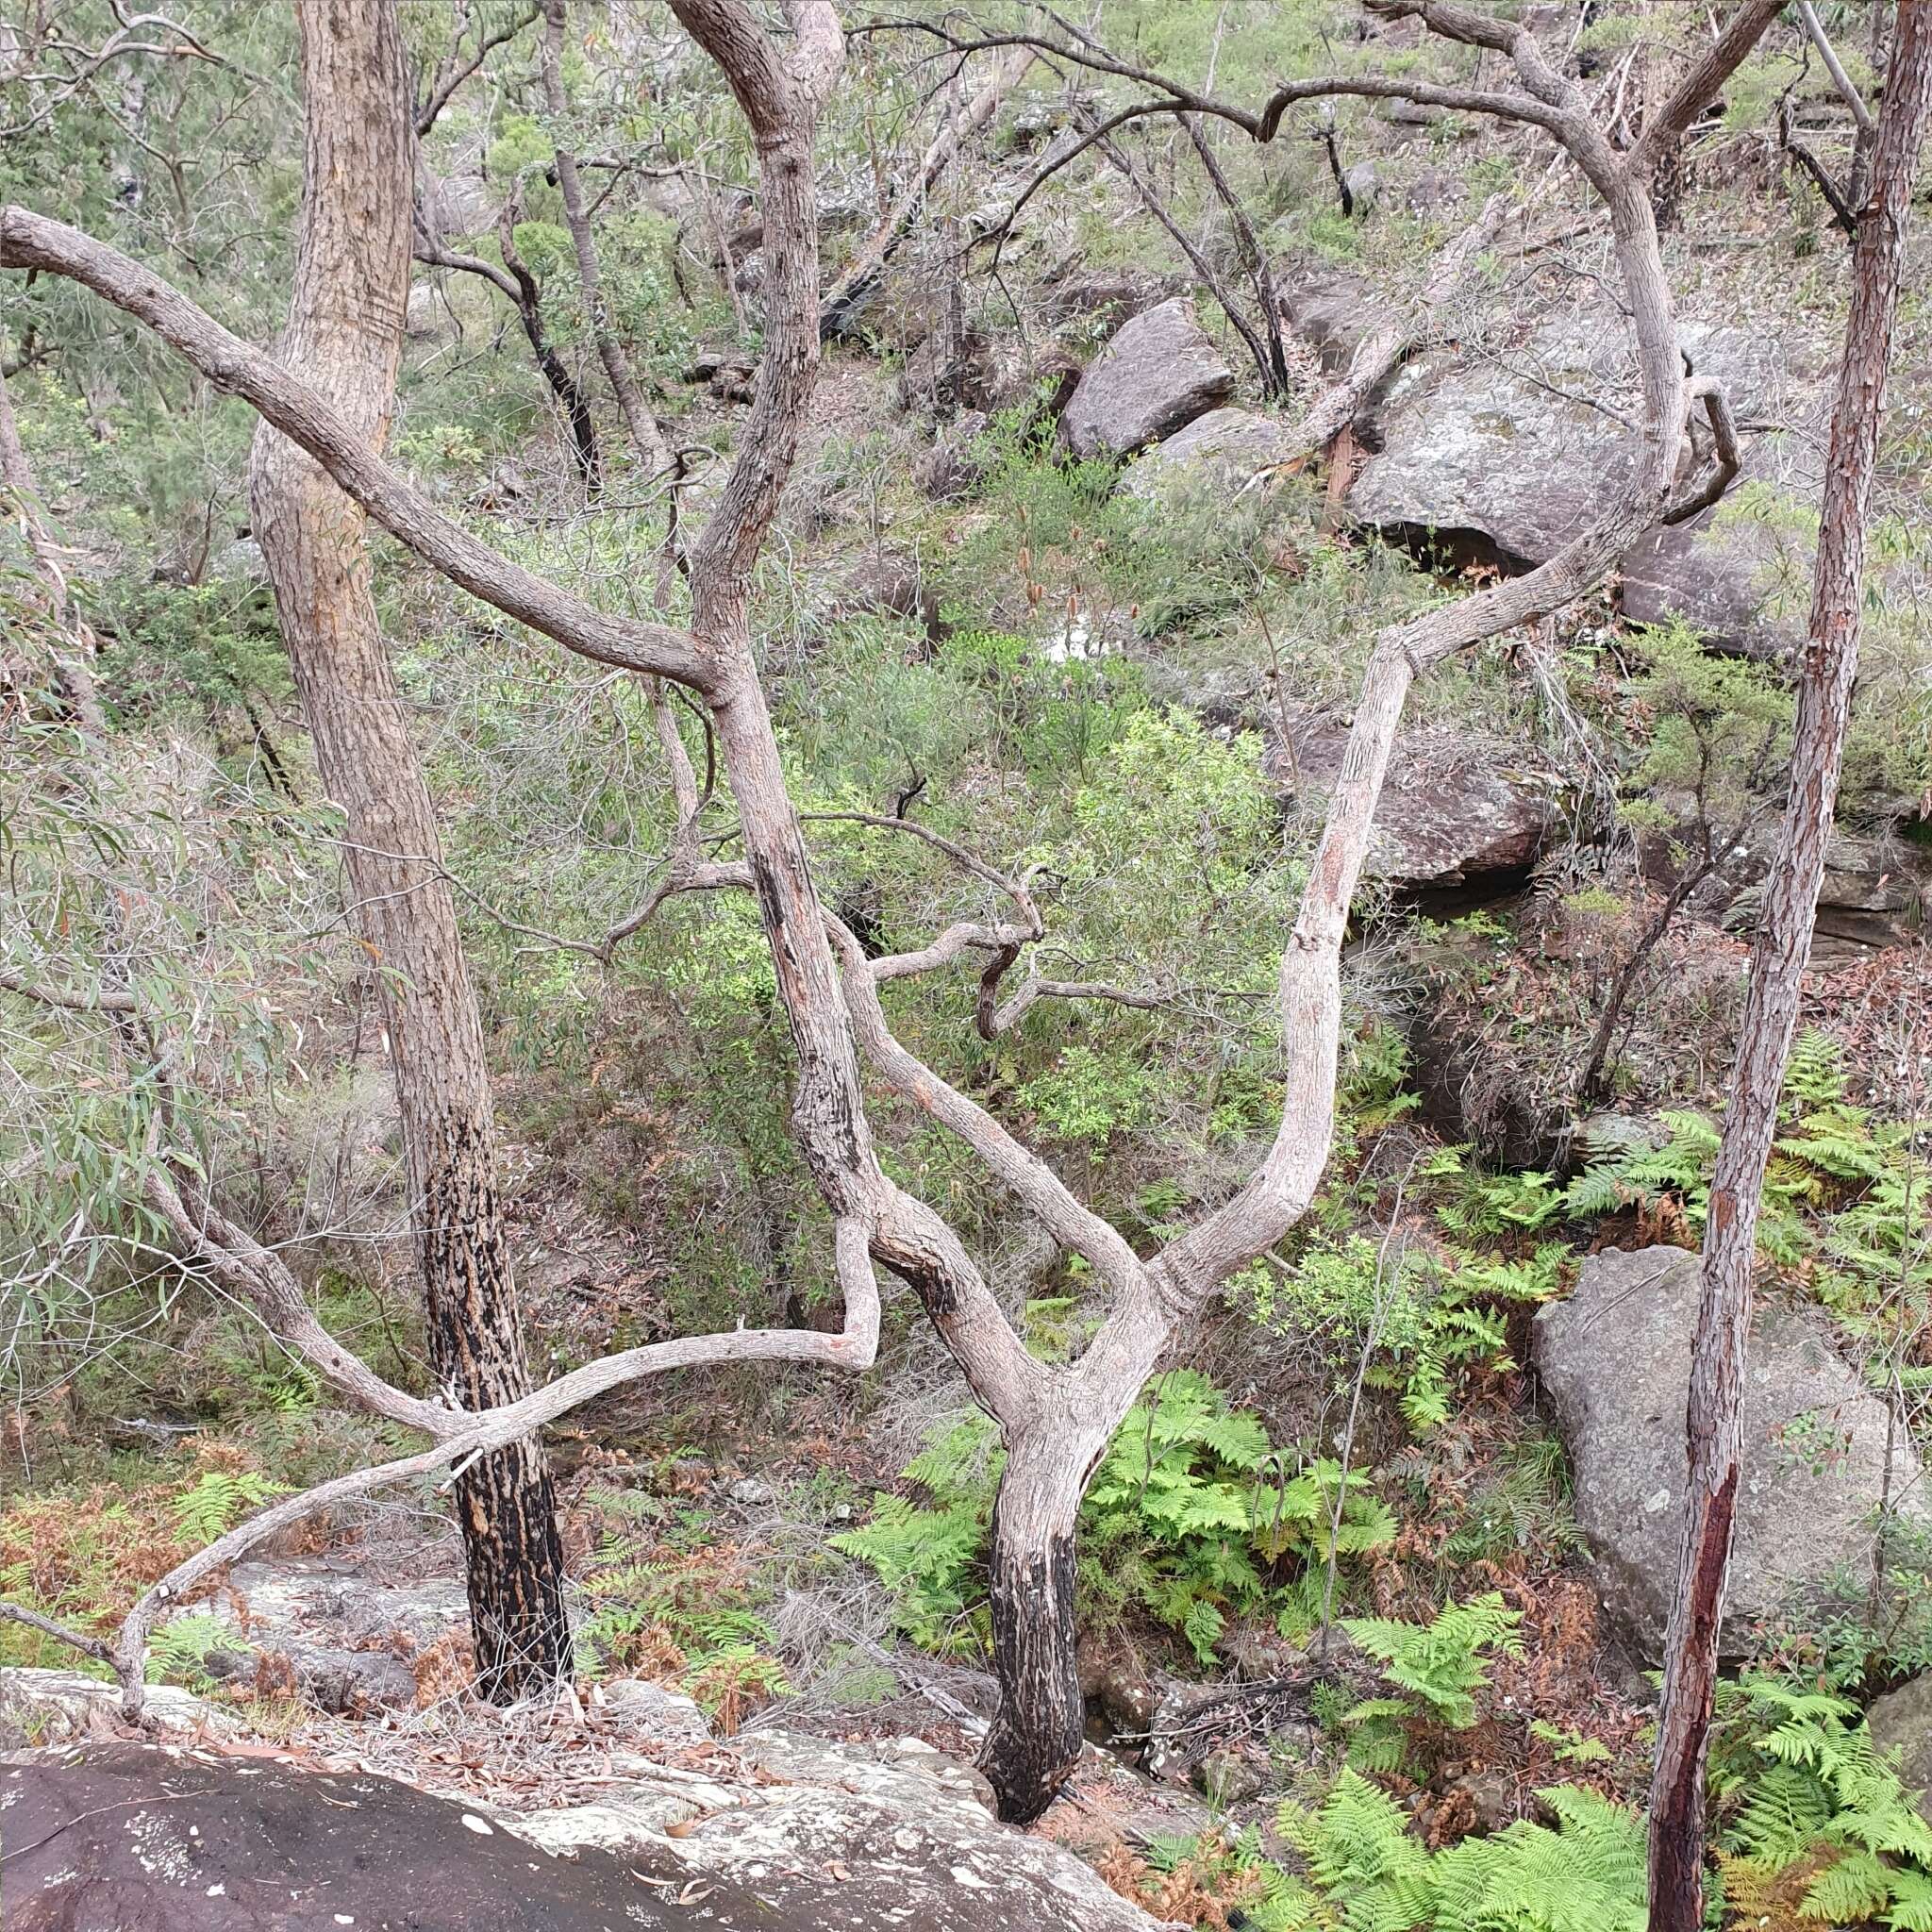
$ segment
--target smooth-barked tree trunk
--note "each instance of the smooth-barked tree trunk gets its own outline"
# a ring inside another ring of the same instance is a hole
[[[1791,787],[1754,952],[1725,1123],[1711,1188],[1688,1407],[1689,1484],[1683,1552],[1671,1625],[1651,1809],[1651,1932],[1697,1932],[1704,1921],[1705,1771],[1742,1453],[1741,1399],[1751,1310],[1756,1228],[1833,821],[1857,657],[1867,520],[1897,309],[1912,183],[1932,96],[1932,0],[1904,0],[1873,162],[1871,202],[1860,211],[1845,349],[1831,430],[1808,638],[1801,660]]]
[[[396,1081],[433,1371],[444,1393],[477,1410],[515,1401],[531,1391],[496,1177],[496,1134],[480,1024],[440,853],[437,822],[375,608],[364,514],[307,454],[264,425],[251,459],[251,507],[324,786],[344,815],[343,850],[356,929],[372,952]],[[395,0],[303,0],[298,7],[307,119],[303,230],[282,358],[378,449],[386,439],[401,355],[411,249],[412,131]],[[480,1690],[499,1703],[569,1669],[570,1645],[554,1496],[541,1442],[533,1437],[478,1460],[456,1483]]]

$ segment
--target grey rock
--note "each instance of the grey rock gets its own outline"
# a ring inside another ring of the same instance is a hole
[[[914,481],[936,502],[956,502],[976,491],[988,473],[988,456],[979,441],[991,419],[980,409],[964,409],[940,434],[913,469]]]
[[[1741,518],[1721,504],[1687,524],[1657,528],[1638,542],[1623,564],[1621,600],[1624,616],[1634,623],[1660,625],[1681,619],[1712,653],[1770,660],[1787,655],[1804,635],[1814,547],[1808,540]]]
[[[702,1744],[710,1741],[710,1726],[693,1699],[646,1680],[620,1679],[593,1686],[590,1702],[609,1716],[626,1741],[680,1744]]]
[[[1034,304],[1042,321],[1052,325],[1070,324],[1110,330],[1177,293],[1174,278],[1145,270],[1126,268],[1091,270],[1076,267],[1065,274],[1048,277]]]
[[[1231,1749],[1220,1749],[1208,1754],[1191,1769],[1192,1787],[1216,1807],[1224,1808],[1242,1803],[1259,1794],[1269,1784],[1268,1768],[1245,1753]]]
[[[1426,726],[1400,732],[1374,818],[1365,873],[1406,893],[1495,884],[1520,879],[1562,828],[1561,774],[1517,745],[1446,727]],[[1291,758],[1283,752],[1278,737],[1268,753],[1267,771],[1298,805],[1324,798],[1339,775],[1349,732],[1341,719],[1315,714],[1290,723]]]
[[[1874,835],[1836,834],[1828,844],[1814,928],[1813,960],[1857,957],[1860,950],[1901,943],[1925,935],[1932,915],[1932,846],[1894,829]]]
[[[769,1505],[774,1500],[775,1492],[772,1485],[757,1477],[742,1477],[731,1483],[728,1492],[732,1500],[745,1506],[755,1507]]]
[[[1437,536],[1453,547],[1491,555],[1512,569],[1540,565],[1588,526],[1632,475],[1634,439],[1624,419],[1635,420],[1638,393],[1626,325],[1608,311],[1582,308],[1544,323],[1520,341],[1494,341],[1482,349],[1421,357],[1397,377],[1374,423],[1380,446],[1362,467],[1346,501],[1351,516],[1409,541]],[[1698,369],[1723,381],[1740,420],[1753,420],[1777,405],[1791,379],[1777,343],[1758,331],[1686,324],[1680,338]],[[1746,453],[1754,474],[1780,482],[1801,459],[1799,439],[1761,438]]]
[[[1932,848],[1908,820],[1870,832],[1835,831],[1826,848],[1824,874],[1815,912],[1810,964],[1827,971],[1853,962],[1877,949],[1918,940],[1932,923]],[[1722,876],[1692,895],[1689,906],[1697,915],[1748,924],[1745,901],[1766,877],[1775,860],[1780,824],[1768,812],[1749,831]],[[1644,874],[1655,884],[1674,884],[1678,871],[1677,846],[1661,832],[1648,832],[1639,841],[1639,857]],[[1684,812],[1679,834],[1695,828],[1687,802],[1667,798],[1659,802]]]
[[[742,1740],[736,1751],[747,1765],[746,1781],[724,1786],[725,1803],[701,1792],[690,1828],[674,1842],[675,1855],[694,1879],[754,1889],[776,1902],[779,1924],[815,1932],[895,1932],[909,1925],[947,1932],[1003,1932],[1017,1925],[1063,1928],[1068,1932],[1129,1932],[1154,1924],[1062,1847],[1001,1826],[989,1816],[983,1782],[916,1740],[859,1748],[774,1732]],[[545,1851],[575,1857],[593,1849],[626,1856],[663,1843],[650,1803],[662,1791],[642,1781],[594,1805],[510,1821],[512,1830]]]
[[[1670,1130],[1655,1116],[1635,1116],[1604,1109],[1578,1119],[1571,1128],[1569,1164],[1574,1170],[1609,1162],[1629,1156],[1653,1152],[1666,1144]]]
[[[1095,1693],[1103,1713],[1119,1736],[1133,1739],[1142,1737],[1153,1727],[1161,1698],[1161,1690],[1142,1668],[1136,1663],[1114,1663],[1102,1672]]]
[[[502,199],[478,172],[461,171],[441,176],[426,167],[420,167],[421,206],[425,225],[432,235],[450,242],[494,230]]]
[[[73,1672],[20,1668],[0,1668],[0,1719],[23,1735],[30,1745],[58,1745],[113,1730],[119,1725],[120,1692],[117,1686]],[[243,1736],[244,1728],[232,1712],[175,1686],[148,1686],[143,1704],[144,1720],[162,1737],[173,1738],[200,1734],[225,1741]]]
[[[154,1744],[95,1741],[83,1751],[30,1752],[0,1770],[0,1809],[12,1851],[6,1883],[47,1903],[61,1924],[141,1926],[155,1932],[237,1932],[258,1925],[265,1884],[290,1894],[273,1922],[289,1932],[332,1932],[345,1910],[366,1924],[407,1924],[432,1932],[487,1925],[504,1932],[608,1932],[613,1927],[703,1924],[749,1932],[1007,1932],[1021,1925],[1067,1932],[1154,1932],[1155,1923],[1060,1845],[996,1824],[977,1775],[914,1739],[856,1748],[774,1731],[708,1751],[702,1770],[624,1752],[591,1751],[598,1769],[584,1804],[524,1813],[367,1775],[308,1774],[277,1762]]]
[[[1235,385],[1232,372],[1200,326],[1191,300],[1179,296],[1147,310],[1124,324],[1083,375],[1061,417],[1060,431],[1073,454],[1082,458],[1127,456],[1174,433],[1228,398]]]
[[[1932,1821],[1932,1675],[1922,1675],[1874,1701],[1867,1713],[1872,1737],[1882,1752],[1899,1751],[1901,1778],[1906,1787],[1917,1793],[1920,1812]]]
[[[1158,500],[1172,491],[1205,485],[1228,494],[1237,494],[1270,469],[1293,456],[1291,429],[1279,419],[1231,407],[1211,410],[1141,456],[1126,471],[1122,486],[1126,494],[1144,500]]]
[[[392,1583],[372,1574],[370,1566],[332,1558],[308,1557],[237,1564],[223,1595],[194,1609],[231,1624],[251,1666],[256,1654],[285,1656],[306,1698],[322,1710],[347,1715],[415,1707],[418,1683],[408,1660],[454,1631],[467,1635],[470,1626],[465,1589],[454,1578]]]
[[[1358,344],[1382,322],[1384,306],[1361,277],[1340,272],[1295,273],[1284,270],[1276,275],[1277,300],[1286,322],[1318,355],[1325,371],[1336,374],[1347,368]]]
[[[1540,1311],[1533,1327],[1533,1355],[1574,1464],[1577,1519],[1590,1547],[1593,1576],[1607,1612],[1643,1658],[1659,1660],[1679,1560],[1687,1466],[1683,1426],[1699,1286],[1699,1257],[1676,1248],[1601,1253],[1584,1263],[1574,1294]],[[1743,1392],[1743,1470],[1722,1642],[1727,1657],[1749,1654],[1752,1625],[1785,1610],[1802,1611],[1835,1574],[1870,1565],[1874,1517],[1886,1489],[1887,1411],[1833,1348],[1822,1321],[1809,1312],[1761,1300],[1754,1320]],[[1920,1461],[1907,1441],[1893,1444],[1891,1490],[1916,1516]]]

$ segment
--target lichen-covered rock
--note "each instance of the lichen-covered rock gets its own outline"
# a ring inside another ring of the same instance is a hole
[[[8,1932],[112,1924],[123,1932],[299,1932],[348,1924],[410,1925],[422,1932],[571,1932],[696,1924],[775,1932],[1000,1932],[1024,1925],[1074,1932],[1149,1932],[1154,1923],[1059,1844],[997,1824],[982,1779],[916,1739],[850,1747],[774,1731],[703,1751],[600,1749],[585,1803],[529,1812],[366,1775],[319,1775],[262,1756],[97,1740],[76,1751],[24,1753],[0,1773],[0,1830],[22,1850],[6,1870]]]
[[[1597,1591],[1610,1617],[1646,1661],[1658,1661],[1677,1575],[1687,1474],[1684,1424],[1699,1286],[1699,1257],[1674,1247],[1597,1254],[1584,1263],[1574,1295],[1541,1310],[1534,1325],[1533,1354],[1573,1461],[1578,1523],[1590,1546]],[[1754,1321],[1743,1389],[1743,1467],[1723,1637],[1726,1656],[1746,1655],[1751,1625],[1784,1609],[1803,1607],[1837,1572],[1865,1575],[1873,1553],[1874,1514],[1887,1493],[1917,1516],[1920,1463],[1907,1440],[1892,1444],[1890,1488],[1885,1480],[1890,1433],[1886,1408],[1836,1352],[1820,1324],[1805,1311],[1760,1300]]]
[[[995,1824],[985,1804],[989,1794],[974,1775],[916,1740],[858,1748],[775,1733],[742,1740],[736,1754],[771,1782],[731,1787],[739,1802],[699,1816],[671,1844],[693,1875],[756,1890],[778,1903],[785,1924],[866,1932],[894,1928],[996,1932],[1018,1926],[1062,1927],[1067,1932],[1124,1932],[1152,1923],[1060,1846]],[[658,1840],[647,1787],[638,1788],[645,1808],[624,1790],[594,1807],[515,1820],[514,1829],[548,1851],[589,1845],[627,1856]]]
[[[1346,370],[1358,345],[1383,320],[1385,308],[1362,277],[1343,273],[1280,274],[1276,278],[1277,300],[1284,319],[1319,357],[1324,369],[1333,374]]]
[[[1144,453],[1127,470],[1122,487],[1127,494],[1146,500],[1158,499],[1173,489],[1207,484],[1233,495],[1293,455],[1291,429],[1279,419],[1235,408],[1213,409]]]
[[[573,1860],[547,1856],[477,1810],[375,1775],[306,1774],[288,1762],[225,1757],[206,1749],[132,1743],[101,1744],[0,1769],[0,1821],[9,1857],[4,1875],[8,1932],[61,1932],[111,1927],[117,1932],[341,1932],[341,1928],[410,1926],[421,1932],[594,1932],[708,1925],[805,1932],[823,1921],[769,1909],[756,1893],[712,1878],[701,1890],[669,1848],[641,1847],[622,1857],[590,1852]]]
[[[1899,1768],[1903,1783],[1917,1793],[1921,1812],[1932,1821],[1932,1674],[1917,1677],[1874,1701],[1867,1713],[1872,1737],[1881,1751],[1901,1753]]]
[[[121,1729],[119,1686],[75,1672],[0,1667],[0,1729],[18,1745],[59,1745]],[[232,1714],[196,1695],[172,1686],[149,1686],[145,1691],[144,1716],[152,1730],[164,1737],[200,1735],[220,1739],[241,1737],[243,1728]]]
[[[1177,296],[1137,315],[1123,325],[1083,375],[1060,419],[1060,434],[1077,458],[1124,457],[1171,435],[1231,396],[1234,374],[1200,326],[1190,300]]]
[[[309,1557],[237,1564],[223,1593],[190,1613],[215,1616],[236,1631],[233,1650],[219,1657],[216,1674],[235,1674],[260,1655],[285,1657],[305,1697],[319,1709],[347,1715],[414,1707],[419,1687],[409,1660],[452,1633],[466,1637],[470,1620],[463,1585],[454,1577],[408,1583],[372,1574],[370,1565]]]
[[[1426,726],[1399,733],[1374,819],[1365,873],[1406,893],[1492,885],[1521,878],[1562,827],[1560,774],[1519,746],[1446,727]],[[1348,735],[1346,724],[1333,717],[1311,716],[1290,725],[1291,756],[1277,741],[1269,753],[1269,773],[1298,803],[1324,796],[1339,775]]]
[[[1815,545],[1806,537],[1741,515],[1726,502],[1688,523],[1656,529],[1641,540],[1623,563],[1621,603],[1626,620],[1657,626],[1679,620],[1697,634],[1707,651],[1770,660],[1787,654],[1804,634]]]
[[[1637,390],[1626,325],[1608,314],[1585,308],[1546,322],[1519,341],[1418,358],[1394,382],[1374,425],[1378,447],[1359,471],[1346,503],[1356,519],[1415,541],[1439,541],[1453,551],[1486,552],[1510,569],[1540,565],[1590,525],[1633,475]],[[1752,421],[1781,403],[1788,379],[1779,344],[1756,330],[1685,325],[1681,339],[1697,368],[1723,381],[1740,421]],[[1803,458],[1798,437],[1755,438],[1746,452],[1752,473],[1776,484]]]

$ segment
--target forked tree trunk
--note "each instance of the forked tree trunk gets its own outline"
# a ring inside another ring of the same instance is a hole
[[[305,453],[264,426],[250,464],[253,514],[325,789],[345,815],[343,852],[356,924],[377,972],[397,1087],[434,1372],[441,1389],[465,1407],[482,1408],[515,1401],[531,1391],[495,1174],[496,1139],[481,1028],[441,858],[437,824],[374,606],[364,514]],[[394,0],[305,0],[297,7],[307,113],[303,232],[282,358],[378,448],[386,439],[400,358],[409,273],[412,160],[408,92]],[[499,1703],[570,1668],[562,1554],[544,1454],[534,1437],[478,1460],[456,1484],[481,1690]]]
[[[1802,661],[1790,791],[1740,1023],[1739,1056],[1711,1192],[1688,1409],[1689,1492],[1683,1554],[1669,1638],[1651,1816],[1651,1932],[1697,1932],[1704,1921],[1705,1770],[1741,1459],[1741,1392],[1751,1310],[1755,1232],[1834,813],[1857,655],[1865,532],[1897,307],[1912,181],[1932,94],[1932,0],[1902,0],[1897,48],[1885,95],[1873,167],[1873,201],[1861,211],[1845,348],[1831,432],[1809,633]]]

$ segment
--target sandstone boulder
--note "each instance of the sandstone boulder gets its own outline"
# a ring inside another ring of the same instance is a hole
[[[1586,528],[1632,475],[1638,394],[1626,326],[1614,315],[1586,308],[1562,313],[1514,339],[1419,358],[1397,377],[1374,421],[1377,448],[1359,472],[1346,502],[1351,516],[1409,542],[1433,542],[1520,570],[1541,563]],[[1777,344],[1758,331],[1686,324],[1680,336],[1697,369],[1722,379],[1740,421],[1756,421],[1779,403],[1790,379]],[[1751,472],[1777,484],[1802,458],[1797,437],[1757,438],[1746,449]]]
[[[1932,1675],[1922,1675],[1875,1700],[1867,1712],[1872,1738],[1882,1751],[1898,1750],[1900,1774],[1905,1787],[1917,1792],[1921,1812],[1932,1820]]]
[[[1165,441],[1151,447],[1127,469],[1122,487],[1126,494],[1145,500],[1158,500],[1173,490],[1205,486],[1235,495],[1293,455],[1291,429],[1280,419],[1232,407],[1210,410]]]
[[[712,1926],[766,1932],[1003,1932],[1021,1925],[1081,1932],[1151,1932],[1155,1923],[1060,1845],[997,1824],[979,1776],[915,1738],[853,1746],[776,1731],[702,1747],[663,1731],[664,1711],[642,1713],[655,1736],[631,1742],[596,1711],[580,1750],[551,1760],[582,1764],[588,1784],[535,1811],[364,1774],[307,1772],[258,1746],[232,1756],[202,1741],[160,1744],[110,1738],[111,1707],[91,1717],[80,1749],[19,1751],[0,1771],[0,1818],[9,1858],[4,1875],[9,1932],[111,1924],[120,1932],[331,1932],[341,1924],[413,1926],[420,1932],[615,1932],[619,1926]],[[69,1694],[53,1672],[0,1673],[0,1686],[33,1738]],[[424,1759],[425,1784],[454,1774],[433,1753]],[[172,1718],[187,1704],[219,1719],[218,1707],[175,1692]]]
[[[1365,872],[1405,894],[1459,889],[1494,890],[1520,881],[1562,829],[1561,775],[1542,760],[1506,741],[1441,726],[1421,726],[1400,732],[1374,823]],[[1324,799],[1339,775],[1349,733],[1341,719],[1315,715],[1291,723],[1288,753],[1277,740],[1269,752],[1267,770],[1299,806]]]
[[[1627,620],[1647,625],[1665,625],[1678,619],[1697,633],[1706,649],[1720,654],[1773,660],[1788,653],[1804,635],[1814,548],[1810,541],[1738,514],[1734,506],[1722,503],[1689,523],[1652,531],[1626,556],[1622,570],[1621,609]]]
[[[1577,1520],[1590,1546],[1597,1590],[1609,1615],[1645,1661],[1658,1662],[1676,1579],[1687,1474],[1684,1423],[1699,1284],[1699,1257],[1677,1248],[1600,1253],[1584,1263],[1574,1294],[1540,1311],[1534,1325],[1533,1355],[1573,1461]],[[1888,1411],[1835,1350],[1820,1316],[1761,1300],[1754,1320],[1743,1397],[1743,1472],[1722,1644],[1727,1657],[1748,1655],[1753,1625],[1783,1610],[1801,1610],[1840,1571],[1863,1576],[1873,1554],[1874,1515],[1887,1491]],[[1918,1511],[1919,1459],[1907,1441],[1893,1444],[1890,1494]]]
[[[1233,373],[1201,327],[1190,300],[1180,296],[1161,303],[1126,322],[1084,373],[1060,419],[1060,432],[1074,456],[1083,458],[1127,456],[1174,433],[1228,399],[1234,388]]]

